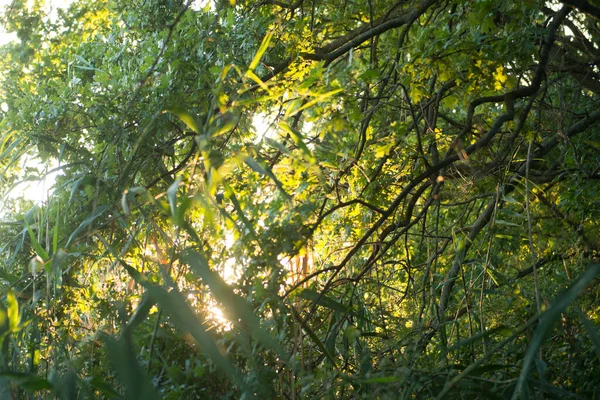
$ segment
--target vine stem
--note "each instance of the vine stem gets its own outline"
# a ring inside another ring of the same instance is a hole
[[[536,315],[541,316],[541,299],[538,275],[536,266],[537,258],[533,241],[531,212],[530,207],[530,189],[529,180],[530,164],[532,156],[532,150],[533,138],[530,138],[528,145],[527,158],[526,163],[525,188],[527,221],[528,225],[528,235],[531,258],[534,279],[534,283],[536,302]],[[540,360],[543,360],[543,349],[540,344],[538,352],[538,356]],[[539,394],[539,398],[543,398],[543,392]]]
[[[532,222],[530,206],[530,190],[529,179],[530,165],[532,154],[532,149],[533,139],[529,140],[526,164],[525,189],[526,193],[526,208],[528,227],[528,236],[531,259],[533,269],[534,281],[536,300],[537,314],[541,314],[541,297],[540,293],[539,282],[536,265],[537,255],[534,247],[532,229]]]
[[[147,371],[148,372],[150,371],[154,350],[154,346],[157,333],[159,327],[162,314],[162,307],[158,312],[157,317],[153,331],[150,344],[150,350],[148,362]]]

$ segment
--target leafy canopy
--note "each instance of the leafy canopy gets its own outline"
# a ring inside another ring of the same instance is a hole
[[[36,393],[46,398],[464,398],[595,397],[600,370],[600,309],[598,305],[600,94],[600,9],[596,1],[405,1],[289,0],[187,1],[173,0],[77,1],[50,14],[42,1],[15,0],[4,10],[4,28],[19,38],[0,48],[0,186],[3,192],[0,228],[0,398],[29,398]],[[36,204],[18,194],[19,182],[39,180],[50,174],[57,178],[45,201]]]

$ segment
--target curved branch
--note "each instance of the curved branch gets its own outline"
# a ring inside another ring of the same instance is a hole
[[[600,21],[600,8],[593,5],[584,0],[561,0],[561,2],[565,4],[575,8]]]
[[[403,26],[411,23],[425,13],[425,11],[439,0],[424,0],[415,7],[413,11],[398,17],[387,20],[387,15],[371,23],[368,23],[354,30],[342,37],[319,49],[318,53],[310,54],[303,54],[304,58],[311,59],[319,61],[324,60],[328,63],[330,63],[350,50],[358,46],[374,37],[378,36],[389,30]]]

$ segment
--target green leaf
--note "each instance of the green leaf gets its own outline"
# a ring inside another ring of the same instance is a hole
[[[271,171],[271,170],[266,167],[264,167],[253,159],[252,157],[246,156],[243,160],[251,169],[258,173],[262,175],[270,178],[274,182],[277,187],[288,199],[292,197],[284,190],[283,185],[276,177]]]
[[[34,391],[32,392],[40,391],[49,390],[53,389],[53,385],[45,379],[38,377],[32,377],[31,379],[20,382],[19,386],[28,391]]]
[[[197,134],[201,134],[203,131],[202,125],[198,119],[195,115],[179,107],[172,107],[164,110],[174,114],[182,120],[187,127]]]
[[[279,127],[291,136],[295,143],[302,151],[306,160],[313,164],[317,161],[316,160],[312,153],[308,148],[304,142],[304,138],[302,134],[296,129],[292,127],[284,121],[279,123]]]
[[[53,385],[47,380],[32,374],[23,373],[15,372],[0,372],[0,378],[6,378],[20,386],[22,388],[29,391],[36,392],[46,390],[53,390]]]
[[[588,268],[567,290],[563,292],[554,300],[549,308],[540,316],[538,325],[530,341],[530,344],[524,357],[522,369],[515,389],[512,398],[515,399],[521,396],[524,398],[525,394],[524,386],[528,376],[531,365],[535,359],[538,350],[543,340],[552,326],[564,311],[585,289],[600,273],[600,264],[591,264]]]
[[[233,322],[241,321],[245,326],[249,328],[254,337],[265,346],[273,350],[286,360],[287,356],[280,343],[273,337],[261,328],[259,320],[244,299],[237,295],[232,290],[216,271],[211,270],[205,257],[199,253],[191,249],[187,249],[181,254],[181,259],[185,264],[189,265],[193,272],[198,276],[207,284],[216,300],[223,305],[223,312],[228,319]]]
[[[143,297],[141,302],[138,306],[125,327],[124,334],[132,335],[135,328],[143,322],[145,321],[152,307],[155,303],[155,300],[146,292]]]
[[[323,343],[309,325],[307,323],[303,325],[303,329],[317,346],[321,351],[333,365],[337,370],[337,364],[335,359],[331,353],[327,349]],[[302,321],[301,317],[293,307],[291,310],[294,318],[298,321]]]
[[[116,391],[103,380],[105,379],[95,376],[88,381],[88,382],[91,387],[96,389],[106,396],[111,399],[114,398],[118,398],[122,396]]]
[[[50,273],[48,277],[48,282],[53,281],[55,289],[60,289],[62,286],[62,276],[63,272],[61,266],[64,261],[70,255],[62,249],[60,249],[52,255],[52,262],[50,270]]]
[[[448,350],[455,350],[461,347],[469,345],[475,342],[490,336],[491,335],[497,333],[501,333],[505,335],[507,333],[506,331],[510,332],[510,329],[506,326],[502,325],[495,328],[481,332],[468,338],[459,341],[453,345],[448,348]]]
[[[190,334],[219,368],[236,380],[241,387],[245,386],[243,379],[230,360],[223,355],[219,349],[211,336],[204,328],[202,321],[199,320],[197,315],[192,311],[181,294],[175,290],[168,291],[148,281],[148,279],[132,267],[121,261],[121,264],[132,278],[147,289],[148,294],[156,300],[166,313],[170,315],[174,322],[183,330],[190,333]]]
[[[126,216],[129,216],[130,212],[130,210],[127,197],[128,197],[128,192],[129,191],[125,190],[122,195],[121,201],[121,205],[123,210],[123,214]]]
[[[393,376],[379,376],[381,377],[376,377],[365,379],[361,379],[360,382],[365,384],[380,383],[393,383],[402,381],[406,378],[403,377]]]
[[[259,87],[269,94],[271,94],[271,92],[268,87],[267,84],[262,81],[255,73],[250,70],[248,70],[245,75],[253,81],[258,84]]]
[[[226,121],[220,126],[210,130],[209,136],[212,138],[217,137],[235,128],[237,124],[234,120],[230,120]]]
[[[363,81],[370,82],[374,81],[375,79],[379,78],[379,70],[377,69],[369,69],[360,74],[359,79]]]
[[[492,372],[514,367],[514,365],[496,364],[487,364],[489,365],[484,365],[480,367],[474,368],[474,369],[470,371],[468,375],[475,376],[480,376],[485,373]]]
[[[600,337],[598,329],[590,319],[578,308],[576,310],[579,317],[582,323],[590,338],[595,350],[597,356],[600,362]]]
[[[24,142],[24,138],[22,137],[17,137],[12,141],[11,145],[6,148],[0,155],[0,159],[4,159],[12,152],[23,142]],[[17,162],[19,158],[18,157],[13,157],[12,162],[7,165],[5,171],[11,165],[15,162]]]
[[[18,303],[16,298],[12,290],[7,293],[7,313],[9,325],[9,330],[16,331],[19,326],[20,319]]]
[[[336,89],[329,92],[317,95],[315,98],[307,102],[302,106],[296,109],[296,108],[291,107],[286,111],[285,116],[287,118],[293,116],[299,112],[313,106],[314,105],[325,100],[330,97],[343,91],[343,89],[339,88],[341,89]]]
[[[512,197],[507,195],[503,195],[502,198],[502,200],[508,203],[518,204],[520,205],[521,203],[517,201],[517,200]]]
[[[270,42],[273,36],[272,32],[268,32],[265,36],[257,52],[251,62],[248,68],[250,70],[254,70],[258,65],[260,61],[260,60],[268,48]]]
[[[515,227],[521,227],[521,225],[519,224],[514,223],[503,220],[497,219],[493,221],[495,222],[493,223],[500,225]]]
[[[92,214],[87,217],[70,236],[67,242],[66,247],[68,247],[75,238],[84,230],[95,220],[107,211],[111,207],[104,205],[96,208],[92,213]]]
[[[58,237],[60,221],[60,210],[59,203],[57,203],[56,206],[56,212],[55,223],[52,230],[52,254],[56,253],[58,249]]]
[[[44,263],[50,259],[48,258],[50,258],[48,254],[42,247],[38,241],[30,225],[26,222],[25,222],[35,253],[41,258]]]
[[[527,216],[509,209],[499,209],[498,212],[508,216],[513,217],[519,219],[527,219]]]
[[[172,216],[175,217],[177,214],[177,192],[182,181],[182,177],[178,176],[176,180],[171,184],[167,190],[167,197],[169,204]]]
[[[262,140],[264,141],[270,146],[278,150],[283,154],[289,155],[291,154],[290,152],[284,145],[273,139],[265,136]]]
[[[157,400],[160,398],[154,389],[153,384],[143,371],[140,366],[133,351],[133,345],[129,339],[125,336],[115,340],[110,336],[103,334],[101,337],[107,349],[108,356],[112,366],[116,371],[125,389],[125,399],[134,400],[140,399]]]
[[[315,302],[320,305],[326,307],[330,309],[344,313],[350,313],[351,309],[327,296],[323,295],[312,289],[305,289],[298,293],[298,297]]]
[[[87,185],[91,185],[95,183],[96,182],[96,178],[92,175],[88,174],[85,174],[75,181],[71,189],[71,193],[69,199],[69,203],[71,203],[75,194],[78,190],[80,186]]]

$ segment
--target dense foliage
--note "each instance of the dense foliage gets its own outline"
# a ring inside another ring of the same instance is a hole
[[[600,6],[594,1],[421,0],[231,0],[186,2],[182,0],[79,1],[50,13],[42,1],[14,0],[4,13],[4,28],[19,38],[0,48],[0,187],[3,191],[0,230],[0,398],[125,398],[129,399],[264,398],[598,398],[600,394],[600,309],[598,284],[600,239]],[[59,172],[46,200],[36,203],[18,194],[18,183]]]

